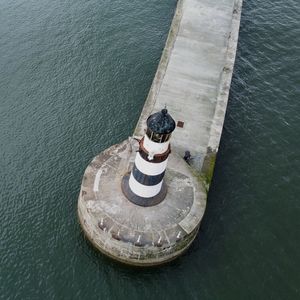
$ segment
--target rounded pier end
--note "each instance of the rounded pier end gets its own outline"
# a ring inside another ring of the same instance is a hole
[[[132,199],[128,200],[130,196],[126,194],[126,178],[133,166],[138,144],[132,137],[120,144],[112,146],[95,157],[87,168],[84,174],[78,201],[78,217],[83,230],[86,236],[97,249],[112,258],[126,264],[138,266],[145,266],[158,265],[174,259],[185,251],[190,245],[196,236],[206,205],[206,192],[204,186],[192,173],[189,167],[182,158],[175,153],[171,153],[165,174],[161,191],[157,198],[151,202],[148,198],[145,206],[140,198],[136,205]]]

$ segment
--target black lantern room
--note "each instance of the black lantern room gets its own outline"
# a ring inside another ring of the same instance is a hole
[[[162,143],[166,142],[170,139],[171,135],[171,134],[174,130],[176,126],[176,124],[173,118],[171,117],[166,108],[165,108],[158,112],[153,114],[148,117],[147,122],[147,129],[146,133],[149,139],[157,143]]]

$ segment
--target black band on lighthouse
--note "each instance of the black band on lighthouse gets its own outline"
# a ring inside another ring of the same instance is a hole
[[[132,174],[135,179],[135,180],[144,185],[148,186],[152,186],[160,183],[164,177],[165,171],[160,174],[151,176],[152,175],[147,175],[143,173],[137,168],[135,164],[134,165],[132,170]]]
[[[148,197],[142,197],[135,194],[134,193],[130,188],[128,184],[129,177],[130,175],[128,174],[123,177],[121,186],[124,194],[127,198],[128,200],[137,205],[147,207],[159,204],[165,197],[167,192],[167,187],[164,181],[162,183],[162,187],[160,192],[155,196],[147,198]]]

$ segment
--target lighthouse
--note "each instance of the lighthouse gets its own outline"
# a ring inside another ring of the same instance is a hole
[[[145,135],[139,142],[139,148],[137,152],[132,170],[123,177],[122,184],[122,191],[129,201],[137,205],[146,207],[155,205],[161,202],[165,198],[167,191],[167,187],[163,179],[165,174],[168,158],[171,151],[170,142],[171,135],[175,128],[176,127],[175,122],[168,112],[166,108],[149,116],[147,120],[147,127]]]
[[[108,256],[127,264],[141,266],[148,266],[157,265],[174,259],[185,251],[196,237],[206,204],[206,191],[204,186],[193,173],[174,145],[171,156],[170,138],[176,126],[175,122],[166,108],[152,114],[147,118],[143,115],[140,122],[138,136],[130,137],[119,144],[113,145],[106,149],[94,158],[85,171],[78,202],[78,214],[80,222],[85,234],[95,247]]]

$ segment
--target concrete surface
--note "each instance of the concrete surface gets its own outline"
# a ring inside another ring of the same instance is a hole
[[[189,150],[194,158],[193,166],[200,171],[208,151],[216,153],[218,148],[223,126],[235,57],[239,28],[242,0],[180,0],[174,18],[163,55],[140,118],[135,131],[135,135],[143,135],[147,117],[153,112],[158,111],[166,104],[169,112],[175,120],[184,122],[184,128],[177,127],[172,138],[172,147],[179,155],[183,156],[185,151]]]
[[[156,265],[173,259],[183,252],[188,247],[195,237],[205,210],[206,202],[206,189],[193,174],[187,164],[175,154],[171,154],[164,179],[168,187],[168,192],[166,197],[160,204],[149,207],[138,206],[127,200],[121,190],[121,181],[123,177],[132,167],[138,146],[138,142],[130,138],[121,144],[113,146],[95,157],[86,170],[82,184],[78,204],[78,211],[79,219],[85,234],[95,247],[106,254],[124,263],[140,266]]]
[[[166,105],[169,112],[175,120],[184,122],[183,128],[177,127],[171,139],[172,151],[170,156],[165,178],[168,189],[167,197],[155,207],[140,207],[128,201],[121,191],[121,179],[131,168],[134,160],[137,143],[131,138],[118,145],[113,146],[95,157],[85,171],[78,202],[78,216],[85,234],[95,247],[107,255],[125,263],[141,266],[156,265],[173,259],[186,250],[196,236],[205,210],[207,193],[212,176],[224,122],[236,51],[241,13],[242,0],[179,0],[166,44],[154,79],[134,134],[138,137],[143,137],[146,126],[146,120],[150,114],[160,110]],[[186,150],[190,151],[193,157],[190,168],[182,158]]]

